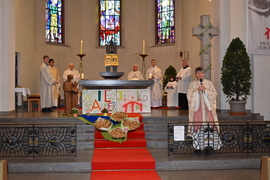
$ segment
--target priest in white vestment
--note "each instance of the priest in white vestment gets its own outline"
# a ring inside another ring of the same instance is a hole
[[[48,67],[49,66],[48,61],[49,63],[49,58],[46,54],[43,58],[43,62],[44,61],[40,67],[40,105],[42,109],[42,112],[50,112],[52,111],[51,107],[53,106],[53,102],[52,85],[59,83],[53,78],[53,77],[51,72]]]
[[[72,75],[73,77],[73,82],[76,82],[74,81],[78,82],[80,79],[80,73],[76,70],[74,68],[74,64],[72,63],[70,63],[68,69],[64,71],[63,76],[63,81],[65,82],[67,79],[67,75]]]
[[[138,65],[136,64],[133,65],[133,69],[128,75],[128,80],[144,80],[144,79],[141,73],[138,69]]]
[[[178,95],[178,103],[182,110],[188,110],[188,104],[186,94],[187,96],[187,90],[192,78],[191,68],[189,67],[187,62],[186,60],[182,60],[182,67],[178,73],[177,75],[178,81],[178,85],[177,90],[179,94]]]
[[[80,73],[76,70],[74,68],[74,64],[72,63],[70,63],[68,68],[65,72],[64,70],[63,77],[63,78],[64,83],[67,79],[67,76],[70,75],[74,76],[73,77],[72,83],[73,82],[78,82],[79,84],[80,77]],[[78,93],[78,104],[80,104],[80,93]],[[79,86],[80,85],[77,86],[80,90]]]
[[[212,139],[210,143],[211,143],[213,149],[218,149],[220,145],[220,140],[218,136],[219,129],[218,124],[218,120],[216,110],[216,101],[217,93],[214,86],[210,80],[204,79],[204,70],[201,66],[195,69],[195,74],[197,79],[191,82],[188,88],[187,96],[189,108],[189,123],[190,121],[189,129],[189,133],[193,138],[193,145],[195,149],[195,153],[199,153],[201,149],[208,145],[209,142],[208,139]],[[210,138],[206,139],[209,134],[204,132],[204,130],[207,126],[208,122],[210,122],[210,125],[214,132],[212,133]]]
[[[151,60],[151,66],[146,72],[146,78],[149,79],[153,79],[155,83],[150,86],[151,96],[151,107],[155,107],[154,108],[162,106],[162,96],[163,92],[162,77],[162,73],[160,69],[156,66],[156,60],[155,59]]]
[[[59,72],[57,68],[56,69],[54,65],[54,61],[53,59],[49,59],[49,66],[48,66],[52,74],[52,75],[54,78],[58,83],[59,84],[52,85],[52,92],[54,97],[53,104],[53,108],[55,108],[55,110],[58,106],[58,100],[60,93],[60,79]]]
[[[169,78],[169,82],[167,84],[164,89],[165,92],[167,92],[167,107],[177,107],[178,105],[178,101],[177,84],[178,84],[175,80],[175,76],[174,78],[173,76]]]

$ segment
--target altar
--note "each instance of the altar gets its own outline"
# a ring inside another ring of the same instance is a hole
[[[82,114],[88,114],[101,113],[102,110],[106,109],[110,113],[115,111],[129,113],[150,113],[151,109],[151,97],[150,86],[154,84],[154,80],[137,80],[138,78],[134,77],[133,80],[119,80],[124,74],[124,72],[118,72],[117,69],[119,65],[119,58],[117,52],[117,45],[113,41],[113,37],[107,46],[106,44],[106,53],[104,56],[104,65],[107,72],[102,72],[98,73],[106,80],[85,80],[84,75],[82,71],[82,57],[86,54],[82,54],[82,41],[81,44],[81,52],[77,55],[80,56],[80,71],[81,79],[78,84],[82,87]],[[143,58],[147,56],[144,49],[143,54]],[[143,65],[143,73],[145,76],[145,65]]]
[[[150,90],[148,87],[152,85],[155,82],[152,80],[82,80],[78,83],[85,89],[82,92],[82,113],[85,114],[90,113],[94,114],[95,113],[99,113],[105,108],[110,112],[117,111],[121,111],[127,113],[150,113],[151,109],[150,105],[151,99],[150,94]]]

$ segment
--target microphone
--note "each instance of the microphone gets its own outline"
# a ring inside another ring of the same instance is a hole
[[[200,82],[202,86],[202,81],[204,80],[200,79]]]

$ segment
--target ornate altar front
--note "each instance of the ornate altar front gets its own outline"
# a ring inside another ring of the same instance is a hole
[[[120,111],[128,113],[148,113],[151,111],[150,104],[151,99],[150,96],[150,90],[148,87],[152,85],[155,82],[152,80],[82,80],[78,83],[86,89],[82,91],[82,108],[83,114],[92,113],[100,113],[102,109],[106,108],[110,112],[116,111]]]

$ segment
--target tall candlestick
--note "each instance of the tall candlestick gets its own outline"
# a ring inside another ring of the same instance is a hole
[[[82,54],[83,42],[81,39],[80,48],[80,54]]]
[[[143,48],[142,46],[143,49],[142,54],[145,54],[145,41],[143,39]]]

